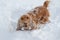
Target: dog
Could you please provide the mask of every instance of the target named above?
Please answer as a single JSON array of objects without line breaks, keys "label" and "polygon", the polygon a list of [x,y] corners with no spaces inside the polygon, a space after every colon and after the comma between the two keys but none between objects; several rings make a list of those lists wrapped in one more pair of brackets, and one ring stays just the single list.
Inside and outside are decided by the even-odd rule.
[{"label": "dog", "polygon": [[16,30],[33,30],[38,29],[38,24],[46,24],[49,20],[50,14],[47,8],[50,1],[48,0],[46,0],[42,6],[36,7],[35,6],[34,10],[30,11],[24,15],[23,15],[19,18]]}]

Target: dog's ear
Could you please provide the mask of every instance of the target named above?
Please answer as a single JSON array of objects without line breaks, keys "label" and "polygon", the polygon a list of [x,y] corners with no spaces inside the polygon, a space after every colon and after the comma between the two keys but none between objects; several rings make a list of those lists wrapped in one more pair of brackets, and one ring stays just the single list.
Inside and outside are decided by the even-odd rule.
[{"label": "dog's ear", "polygon": [[43,5],[43,6],[47,8],[49,4],[50,0],[46,0]]}]

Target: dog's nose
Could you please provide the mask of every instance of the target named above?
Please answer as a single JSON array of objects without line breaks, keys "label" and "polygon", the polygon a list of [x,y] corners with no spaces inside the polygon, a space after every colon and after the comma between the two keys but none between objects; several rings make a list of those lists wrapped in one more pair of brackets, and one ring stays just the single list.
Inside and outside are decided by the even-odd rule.
[{"label": "dog's nose", "polygon": [[27,23],[24,23],[24,26],[27,27]]},{"label": "dog's nose", "polygon": [[23,23],[26,24],[28,23]]}]

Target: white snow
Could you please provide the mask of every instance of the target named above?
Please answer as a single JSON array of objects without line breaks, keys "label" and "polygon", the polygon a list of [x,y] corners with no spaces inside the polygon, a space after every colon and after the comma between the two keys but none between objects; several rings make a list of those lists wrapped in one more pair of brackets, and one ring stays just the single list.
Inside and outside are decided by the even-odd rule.
[{"label": "white snow", "polygon": [[17,31],[15,30],[17,23],[18,18],[25,13],[30,10],[37,6],[38,6],[42,5],[45,0],[0,0],[0,40],[60,40],[60,0],[51,0],[50,4],[48,8],[50,12],[51,16],[50,19],[51,23],[45,25],[44,28],[39,29],[41,30],[27,31]]}]

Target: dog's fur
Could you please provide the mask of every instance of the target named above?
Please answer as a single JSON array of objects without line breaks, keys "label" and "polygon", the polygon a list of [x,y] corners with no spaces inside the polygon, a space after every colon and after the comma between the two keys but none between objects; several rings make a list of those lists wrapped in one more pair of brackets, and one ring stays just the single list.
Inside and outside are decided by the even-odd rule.
[{"label": "dog's fur", "polygon": [[49,1],[48,0],[44,2],[43,6],[41,6],[34,8],[34,10],[29,12],[26,14],[21,16],[21,17],[18,21],[18,26],[16,30],[33,30],[38,28],[38,26],[36,25],[41,24],[46,24],[49,20],[49,16],[50,16],[49,12],[47,8],[48,7]]}]

